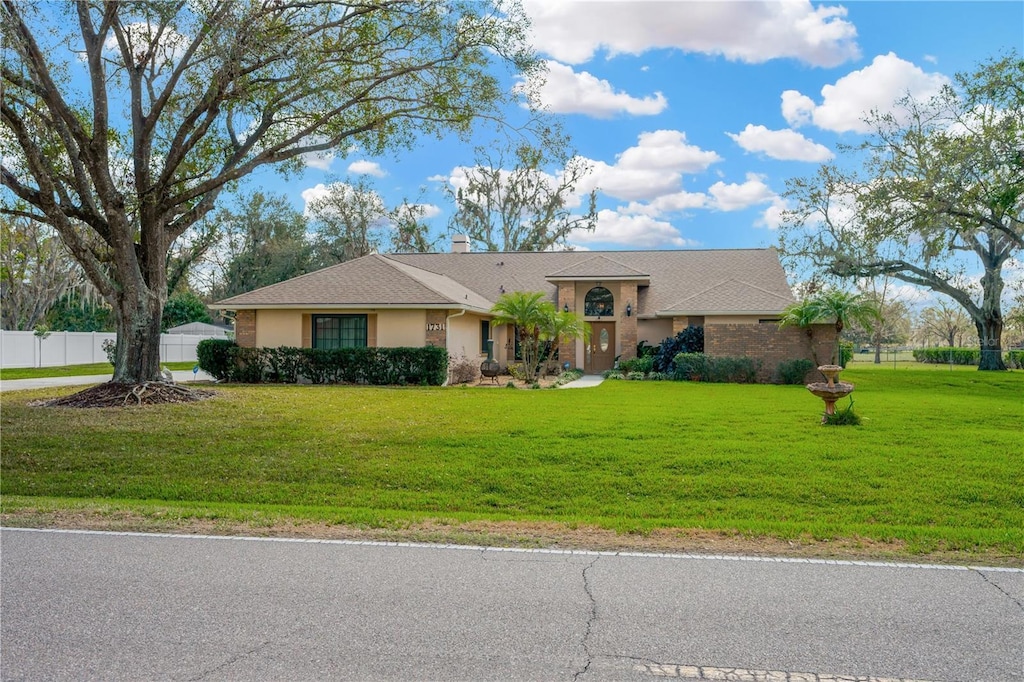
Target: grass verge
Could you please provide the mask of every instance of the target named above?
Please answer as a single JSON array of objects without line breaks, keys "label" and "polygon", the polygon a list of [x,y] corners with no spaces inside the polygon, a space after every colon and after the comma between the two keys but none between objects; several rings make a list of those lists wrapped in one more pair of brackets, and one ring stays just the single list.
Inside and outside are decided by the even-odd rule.
[{"label": "grass verge", "polygon": [[844,371],[842,378],[857,384],[855,409],[865,419],[862,427],[820,427],[821,403],[801,387],[716,385],[663,382],[607,382],[596,389],[571,391],[497,391],[472,388],[404,389],[309,386],[218,387],[219,397],[203,403],[111,411],[32,408],[25,403],[56,391],[3,395],[2,512],[5,525],[105,525],[143,529],[275,533],[280,529],[328,536],[345,532],[411,539],[475,539],[481,543],[586,546],[588,536],[597,544],[687,550],[703,544],[744,551],[867,556],[1024,564],[1023,373],[881,371],[874,369]]},{"label": "grass verge", "polygon": [[[113,366],[108,362],[90,364],[35,368],[12,368],[0,369],[0,380],[30,379],[56,377],[85,376],[108,374],[113,374]],[[190,370],[195,366],[196,362],[167,362],[160,365],[174,371]]]}]

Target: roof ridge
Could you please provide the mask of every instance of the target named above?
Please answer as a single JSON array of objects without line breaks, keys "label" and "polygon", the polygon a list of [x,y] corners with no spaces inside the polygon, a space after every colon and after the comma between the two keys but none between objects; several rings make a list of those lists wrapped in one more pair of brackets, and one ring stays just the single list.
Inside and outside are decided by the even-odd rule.
[{"label": "roof ridge", "polygon": [[680,300],[667,307],[670,310],[675,309],[685,302],[704,294],[732,281],[739,281],[734,277],[730,277],[715,284],[711,285]]},{"label": "roof ridge", "polygon": [[733,278],[733,280],[745,285],[749,287],[760,291],[766,293],[775,297],[784,299],[787,298],[782,295],[746,281]]},{"label": "roof ridge", "polygon": [[[397,270],[407,277],[411,278],[417,283],[440,297],[454,304],[461,303],[448,294],[439,290],[429,283],[419,278],[413,273],[406,271],[408,269],[429,274],[444,279],[453,286],[464,292],[471,293],[490,303],[490,299],[476,291],[452,278],[448,275],[421,268],[389,258],[385,256],[380,256],[391,268]],[[468,300],[468,294],[464,297]]]}]

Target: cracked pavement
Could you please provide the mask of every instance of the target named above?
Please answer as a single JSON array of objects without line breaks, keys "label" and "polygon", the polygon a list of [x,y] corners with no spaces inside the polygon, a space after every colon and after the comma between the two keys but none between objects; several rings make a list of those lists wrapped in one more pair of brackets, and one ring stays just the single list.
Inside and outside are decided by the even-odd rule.
[{"label": "cracked pavement", "polygon": [[701,679],[803,682],[907,680],[1024,680],[1024,571],[836,562],[510,550],[438,546],[43,531],[4,529],[0,534],[0,678],[7,680],[320,680],[624,680]]}]

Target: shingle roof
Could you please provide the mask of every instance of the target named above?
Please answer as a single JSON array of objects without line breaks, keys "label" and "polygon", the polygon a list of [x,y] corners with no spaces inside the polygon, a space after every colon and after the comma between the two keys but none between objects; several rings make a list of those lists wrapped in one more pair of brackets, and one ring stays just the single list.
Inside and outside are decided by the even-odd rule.
[{"label": "shingle roof", "polygon": [[649,275],[604,255],[596,255],[590,258],[568,266],[548,275],[546,279],[552,280],[591,279],[605,278],[610,279],[646,279]]},{"label": "shingle roof", "polygon": [[774,314],[794,300],[775,249],[715,250],[583,252],[491,252],[370,255],[215,303],[215,307],[234,309],[250,307],[320,305],[448,305],[452,307],[488,310],[504,291],[544,291],[554,300],[558,286],[548,278],[635,278],[641,281],[637,304],[637,315],[678,314]]},{"label": "shingle roof", "polygon": [[378,255],[373,254],[329,267],[217,302],[213,306],[227,308],[261,306],[338,305],[342,306],[445,305],[474,308],[487,312],[494,303],[447,277]]}]

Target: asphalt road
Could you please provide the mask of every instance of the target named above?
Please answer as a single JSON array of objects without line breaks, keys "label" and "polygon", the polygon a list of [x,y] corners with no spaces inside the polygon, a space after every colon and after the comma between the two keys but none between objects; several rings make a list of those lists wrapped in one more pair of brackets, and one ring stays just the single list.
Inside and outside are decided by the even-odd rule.
[{"label": "asphalt road", "polygon": [[0,534],[0,674],[3,680],[632,680],[691,679],[782,680],[900,679],[1024,681],[1024,572],[1009,570],[568,552],[537,552],[431,546],[6,530]]}]

